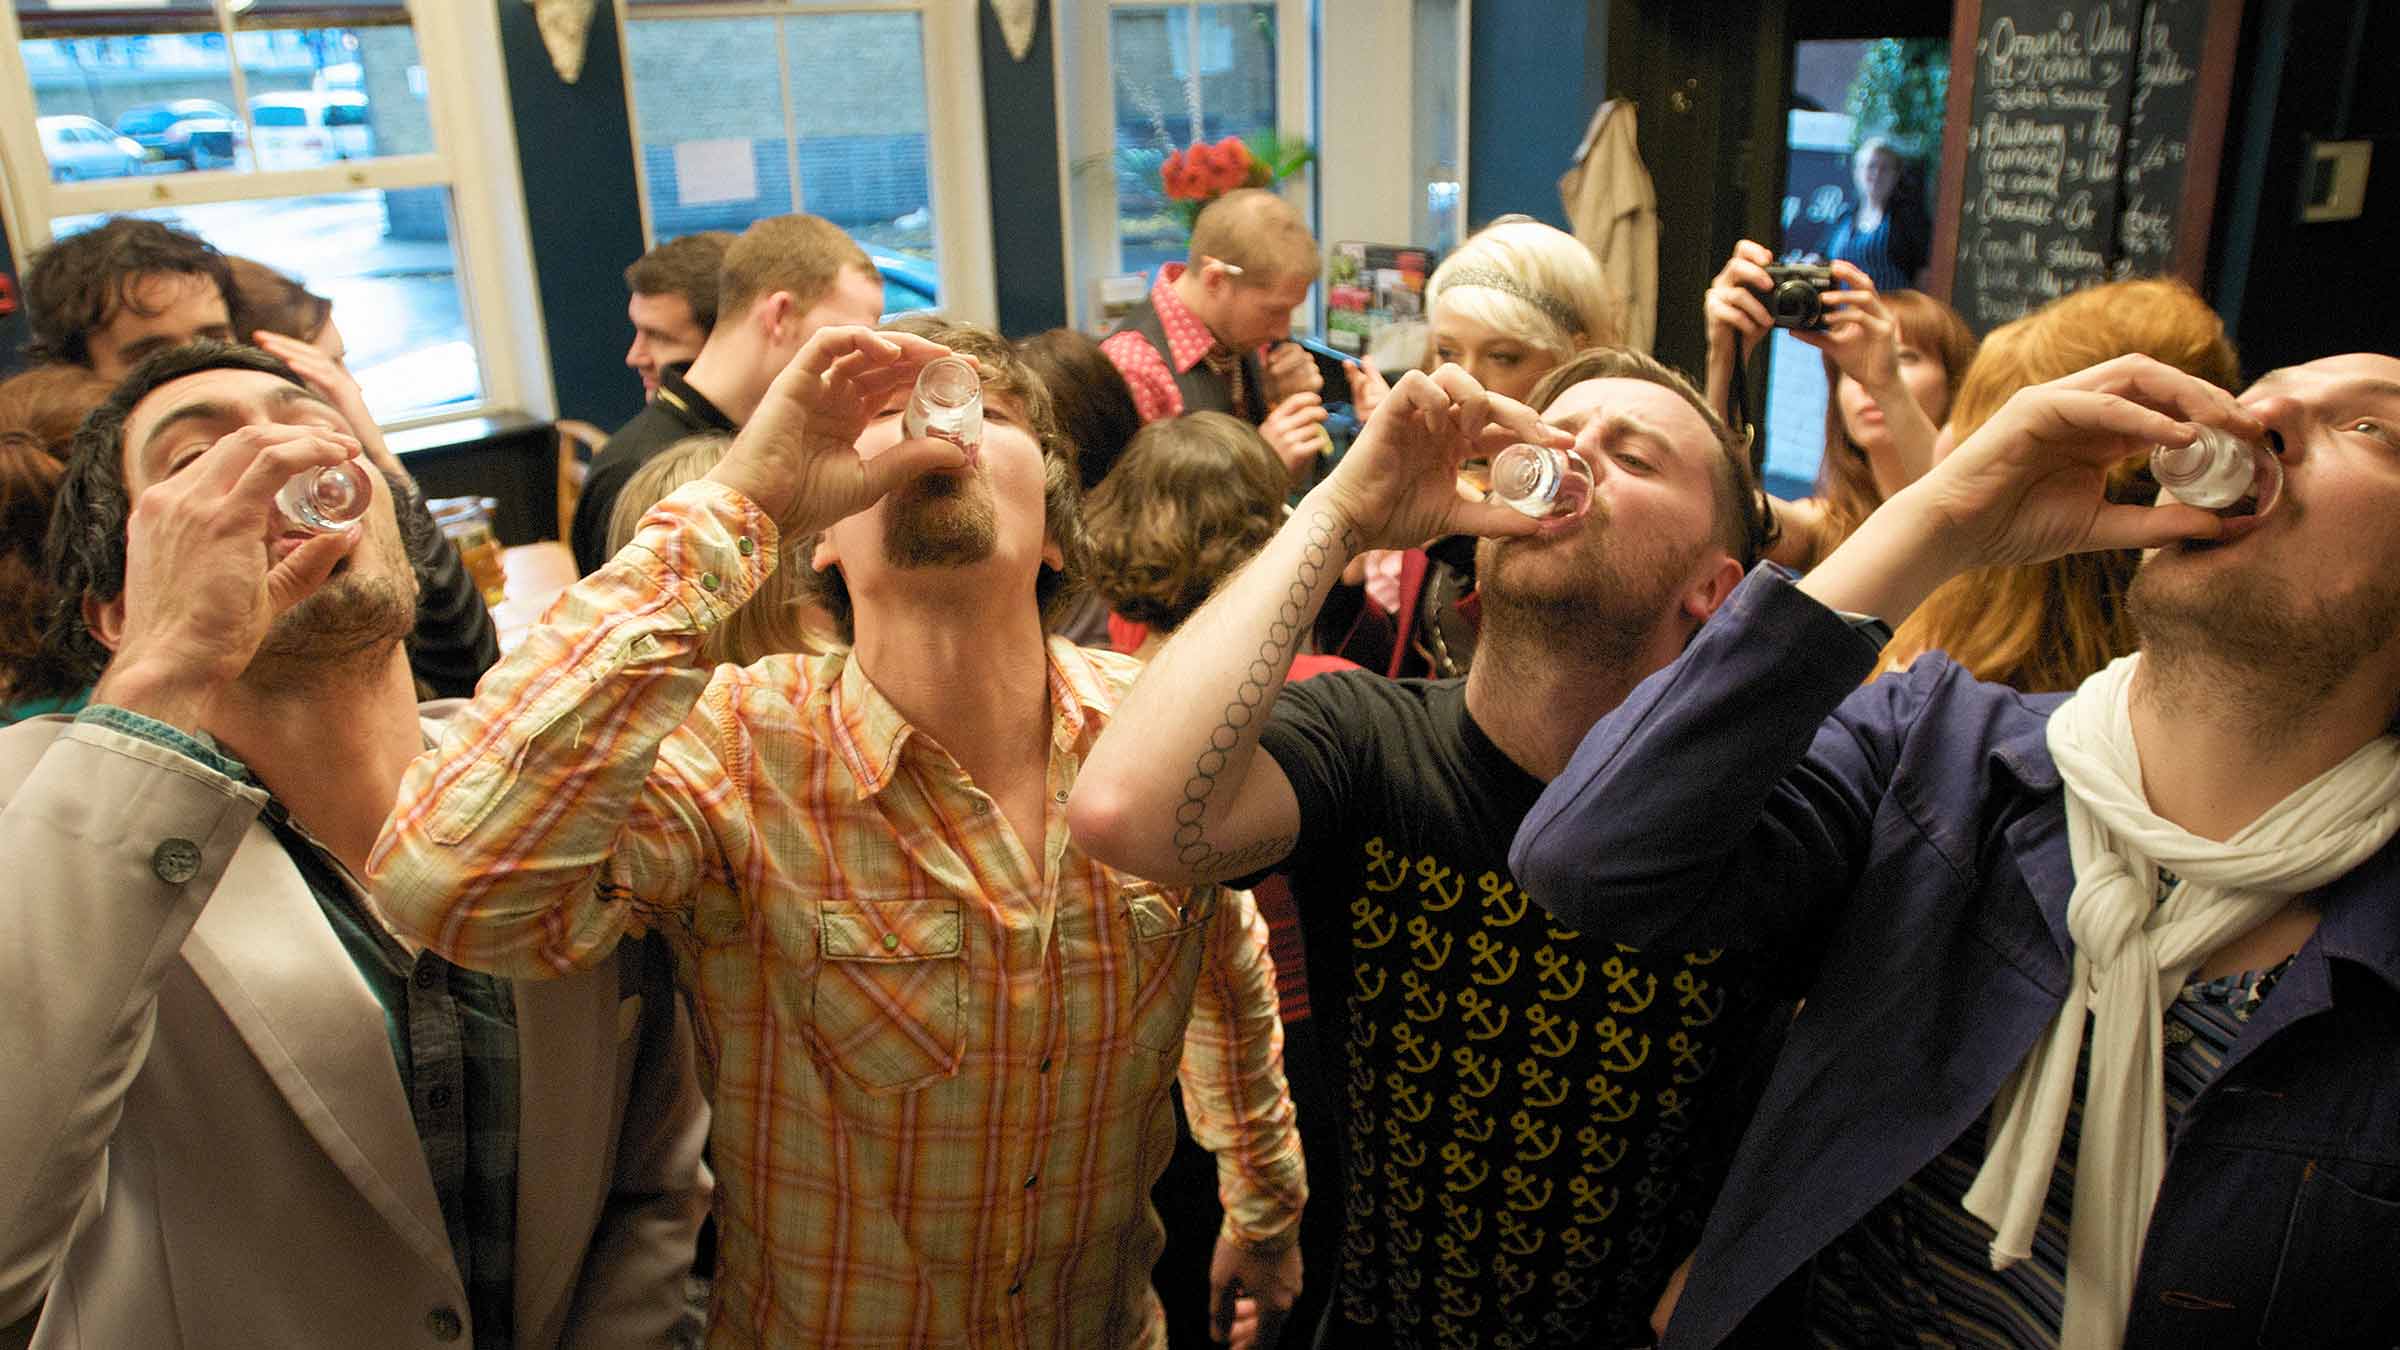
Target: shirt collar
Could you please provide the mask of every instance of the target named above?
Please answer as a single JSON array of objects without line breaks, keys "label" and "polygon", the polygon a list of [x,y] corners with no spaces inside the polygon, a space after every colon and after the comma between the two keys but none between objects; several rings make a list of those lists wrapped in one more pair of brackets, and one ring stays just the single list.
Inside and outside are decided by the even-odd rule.
[{"label": "shirt collar", "polygon": [[1162,265],[1150,293],[1150,303],[1158,315],[1169,344],[1168,361],[1174,374],[1186,373],[1199,364],[1217,344],[1213,331],[1184,305],[1174,289],[1174,282],[1188,270],[1183,262],[1167,262]]},{"label": "shirt collar", "polygon": [[[847,654],[835,657],[843,667],[829,694],[828,719],[834,750],[852,776],[857,800],[878,794],[891,782],[915,730]],[[1047,681],[1053,727],[1052,746],[1056,753],[1075,754],[1106,725],[1113,703],[1113,693],[1090,653],[1063,637],[1052,636],[1046,646]]]},{"label": "shirt collar", "polygon": [[704,395],[691,386],[684,377],[685,367],[662,367],[656,400],[665,404],[668,410],[704,430],[711,429],[730,433],[738,430],[737,425]]},{"label": "shirt collar", "polygon": [[2317,937],[2329,957],[2347,960],[2374,972],[2393,992],[2400,992],[2400,909],[2393,903],[2400,894],[2400,838],[2394,839],[2350,872],[2329,884],[2318,896],[2323,915]]}]

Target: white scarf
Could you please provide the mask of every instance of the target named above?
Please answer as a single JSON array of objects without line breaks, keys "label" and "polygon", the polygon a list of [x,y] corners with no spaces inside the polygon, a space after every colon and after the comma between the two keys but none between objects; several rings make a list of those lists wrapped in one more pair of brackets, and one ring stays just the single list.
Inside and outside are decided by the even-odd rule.
[{"label": "white scarf", "polygon": [[[1996,1271],[2026,1258],[2055,1168],[2090,1013],[2091,1051],[2074,1185],[2062,1344],[2068,1350],[2114,1350],[2121,1342],[2139,1256],[2166,1162],[2162,1029],[2166,1007],[2207,954],[2242,936],[2300,895],[2348,873],[2400,830],[2400,737],[2381,736],[2283,800],[2222,844],[2198,837],[2155,815],[2146,802],[2127,698],[2140,658],[2124,656],[2088,679],[2048,722],[2047,743],[2064,781],[2067,827],[2076,881],[2066,914],[2074,949],[2069,992],[2056,1020],[1996,1099],[1987,1157],[1964,1201],[1967,1211],[1996,1229],[1990,1255]],[[2161,866],[2184,883],[2166,903],[2153,905]]]}]

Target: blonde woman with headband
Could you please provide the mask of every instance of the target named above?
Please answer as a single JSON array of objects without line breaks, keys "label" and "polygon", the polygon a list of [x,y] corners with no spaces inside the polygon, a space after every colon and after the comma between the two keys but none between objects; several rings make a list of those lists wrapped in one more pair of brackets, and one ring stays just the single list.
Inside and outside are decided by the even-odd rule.
[{"label": "blonde woman with headband", "polygon": [[[1504,216],[1473,235],[1438,265],[1425,291],[1431,332],[1423,368],[1457,363],[1487,389],[1522,401],[1542,376],[1585,347],[1615,345],[1622,339],[1616,303],[1590,250],[1570,234],[1525,216]],[[1370,361],[1353,368],[1354,403],[1363,423],[1387,386]]]},{"label": "blonde woman with headband", "polygon": [[[1426,288],[1432,336],[1424,368],[1456,363],[1488,390],[1523,402],[1544,376],[1583,349],[1620,342],[1617,305],[1590,250],[1570,234],[1525,216],[1505,216],[1475,233],[1437,267]],[[1423,550],[1370,553],[1357,560],[1319,618],[1321,647],[1391,675],[1463,676],[1471,660],[1477,634],[1471,540],[1438,541]],[[1380,400],[1384,382],[1370,365],[1352,368],[1354,401],[1362,422]]]}]

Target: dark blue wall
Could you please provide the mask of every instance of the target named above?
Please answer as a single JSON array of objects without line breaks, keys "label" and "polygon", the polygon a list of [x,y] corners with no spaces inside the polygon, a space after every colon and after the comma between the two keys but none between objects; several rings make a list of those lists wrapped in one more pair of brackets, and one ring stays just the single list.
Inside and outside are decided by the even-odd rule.
[{"label": "dark blue wall", "polygon": [[990,6],[978,4],[998,311],[1002,332],[1017,338],[1067,323],[1056,93],[1051,2],[1042,0],[1031,48],[1023,62],[1012,59]]},{"label": "dark blue wall", "polygon": [[559,80],[539,35],[533,9],[519,0],[497,0],[525,193],[529,233],[560,414],[613,429],[641,408],[641,386],[621,361],[630,336],[622,272],[644,248],[618,29],[605,11],[591,27],[584,67],[576,85]]},{"label": "dark blue wall", "polygon": [[1605,51],[1607,0],[1549,0],[1541,4],[1483,3],[1472,6],[1470,32],[1468,203],[1470,229],[1505,213],[1523,213],[1567,229],[1556,185],[1606,89]]}]

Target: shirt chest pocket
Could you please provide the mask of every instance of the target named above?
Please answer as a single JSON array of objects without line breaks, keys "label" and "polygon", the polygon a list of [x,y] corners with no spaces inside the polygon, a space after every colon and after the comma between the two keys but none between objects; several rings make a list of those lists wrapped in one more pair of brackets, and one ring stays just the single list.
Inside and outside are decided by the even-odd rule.
[{"label": "shirt chest pocket", "polygon": [[1206,959],[1208,931],[1223,893],[1219,887],[1171,888],[1144,882],[1131,885],[1120,894],[1134,955],[1132,962],[1132,1036],[1137,1045],[1164,1055],[1180,1055],[1195,991]]},{"label": "shirt chest pocket", "polygon": [[823,902],[818,908],[820,964],[811,1007],[811,1028],[822,1050],[840,1072],[873,1091],[902,1093],[950,1077],[960,1065],[964,1042],[965,940],[960,902],[950,897],[927,900],[848,900]]}]

